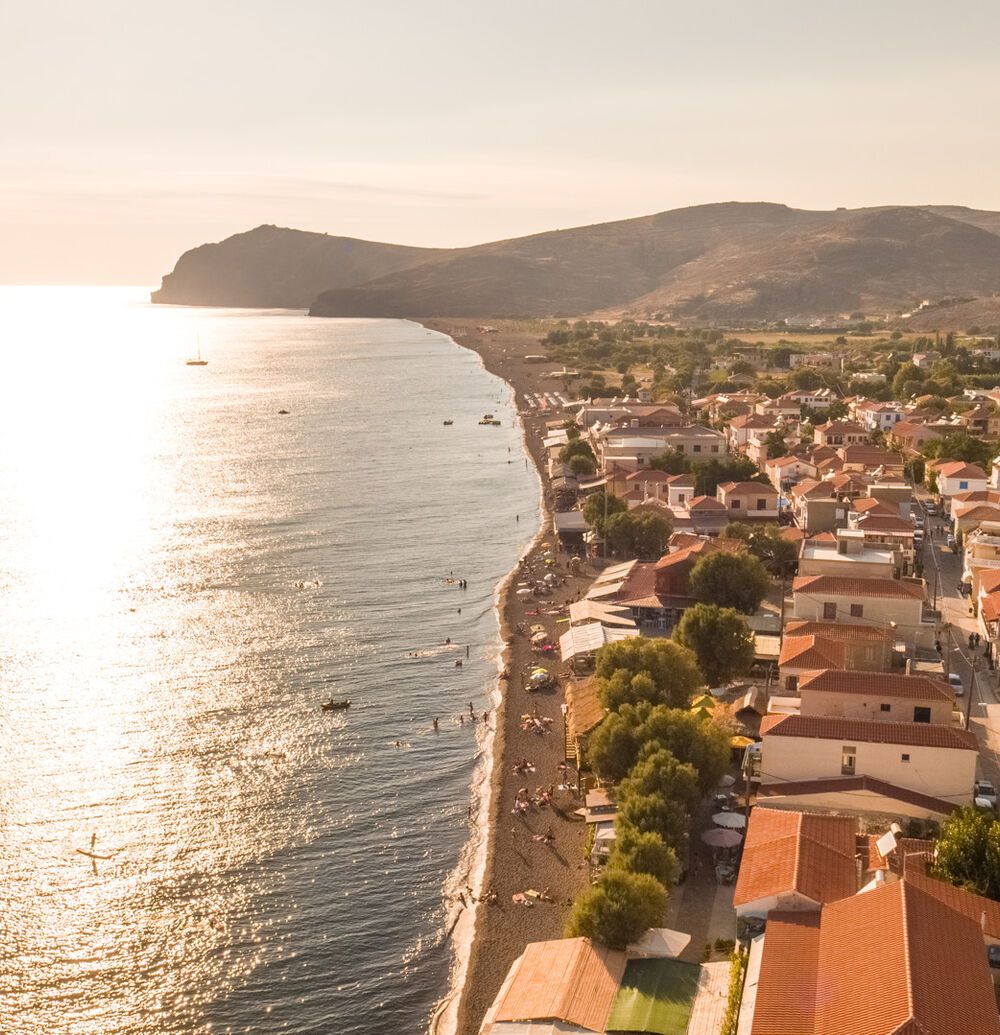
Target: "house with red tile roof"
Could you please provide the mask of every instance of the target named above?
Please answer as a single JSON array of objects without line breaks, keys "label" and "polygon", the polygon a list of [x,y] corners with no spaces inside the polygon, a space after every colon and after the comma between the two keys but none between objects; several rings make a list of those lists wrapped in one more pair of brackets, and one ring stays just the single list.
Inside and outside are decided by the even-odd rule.
[{"label": "house with red tile roof", "polygon": [[797,577],[793,582],[793,617],[815,621],[859,621],[892,632],[896,640],[903,642],[910,650],[914,647],[928,648],[933,646],[938,630],[939,616],[928,608],[926,601],[926,587],[923,582],[910,579],[895,580],[818,575]]},{"label": "house with red tile roof", "polygon": [[779,911],[769,914],[766,933],[753,941],[741,1010],[741,1029],[752,1035],[961,1035],[1000,1035],[995,993],[979,923],[907,878],[877,883],[871,890],[825,905],[818,911]]},{"label": "house with red tile roof", "polygon": [[945,460],[927,463],[927,469],[934,472],[936,477],[938,494],[947,500],[957,493],[966,492],[986,491],[989,483],[987,474],[977,465],[960,461]]},{"label": "house with red tile roof", "polygon": [[953,690],[944,681],[924,675],[906,675],[881,671],[847,670],[840,668],[822,668],[804,674],[798,681],[801,715],[877,721],[927,723],[951,726],[955,699]]},{"label": "house with red tile roof", "polygon": [[870,776],[887,783],[960,804],[971,804],[978,756],[978,741],[973,733],[957,728],[920,722],[880,722],[812,715],[769,715],[761,721],[761,785],[786,782],[831,779],[841,776]]},{"label": "house with red tile roof", "polygon": [[855,857],[858,822],[855,817],[813,814],[756,807],[752,812],[745,839],[733,901],[738,917],[749,916],[765,917],[774,910],[818,910],[821,905],[854,895],[859,887]]},{"label": "house with red tile roof", "polygon": [[814,441],[816,445],[835,447],[867,443],[869,434],[867,430],[859,424],[844,420],[836,420],[814,427]]},{"label": "house with red tile roof", "polygon": [[777,521],[779,513],[778,504],[778,493],[772,485],[749,481],[722,483],[717,488],[717,499],[723,505],[730,520],[749,521]]}]

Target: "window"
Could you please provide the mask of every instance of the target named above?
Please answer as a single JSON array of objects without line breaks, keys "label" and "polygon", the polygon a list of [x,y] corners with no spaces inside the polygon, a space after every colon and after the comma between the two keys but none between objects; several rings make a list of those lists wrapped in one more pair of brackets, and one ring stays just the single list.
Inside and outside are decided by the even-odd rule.
[{"label": "window", "polygon": [[916,723],[931,723],[931,711],[930,707],[918,706],[914,706],[914,716],[913,721]]},{"label": "window", "polygon": [[759,512],[767,509],[767,500],[764,498],[757,498],[756,508]]},{"label": "window", "polygon": [[904,752],[901,756],[901,761],[907,764],[910,760],[910,754]]},{"label": "window", "polygon": [[960,490],[968,490],[968,481],[960,481],[959,486]]},{"label": "window", "polygon": [[694,444],[692,448],[694,453],[700,453],[701,451],[701,445],[699,444]]},{"label": "window", "polygon": [[684,493],[680,493],[679,492],[678,497],[679,504],[683,504],[685,501],[686,497]]},{"label": "window", "polygon": [[798,677],[794,675],[791,675],[786,678],[786,690],[790,693],[796,693],[798,688]]},{"label": "window", "polygon": [[730,501],[730,505],[731,509],[739,509],[739,499],[734,499]]},{"label": "window", "polygon": [[859,604],[851,604],[850,609],[850,613],[852,617],[863,617],[863,605]]},{"label": "window", "polygon": [[716,444],[711,447],[711,452],[717,454],[719,451],[719,446]]},{"label": "window", "polygon": [[880,703],[880,712],[887,713],[891,711],[891,704],[885,703]]},{"label": "window", "polygon": [[835,602],[824,602],[823,607],[823,618],[826,620],[834,620],[837,616],[837,607]]},{"label": "window", "polygon": [[856,771],[856,747],[851,747],[845,746],[842,751],[842,775],[853,776]]}]

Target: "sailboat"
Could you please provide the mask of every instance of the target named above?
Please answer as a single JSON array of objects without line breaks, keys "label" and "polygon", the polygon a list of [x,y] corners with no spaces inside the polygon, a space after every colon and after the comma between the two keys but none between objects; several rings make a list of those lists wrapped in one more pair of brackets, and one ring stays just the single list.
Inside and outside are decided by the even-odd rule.
[{"label": "sailboat", "polygon": [[186,365],[191,366],[204,366],[208,365],[208,360],[202,358],[200,347],[200,338],[199,336],[197,350],[197,358],[190,358],[185,361]]}]

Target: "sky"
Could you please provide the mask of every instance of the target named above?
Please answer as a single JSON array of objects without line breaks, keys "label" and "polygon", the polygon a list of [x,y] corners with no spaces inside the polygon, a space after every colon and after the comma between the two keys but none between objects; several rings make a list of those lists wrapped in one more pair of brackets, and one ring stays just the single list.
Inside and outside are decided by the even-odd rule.
[{"label": "sky", "polygon": [[413,245],[455,246],[719,201],[775,201],[802,208],[929,203],[1000,209],[1000,84],[994,47],[1000,36],[1000,7],[994,0],[841,2],[617,0],[540,0],[487,4],[458,0],[180,0],[156,4],[122,0],[5,0],[0,59],[0,283],[156,284],[185,249],[266,223]]}]

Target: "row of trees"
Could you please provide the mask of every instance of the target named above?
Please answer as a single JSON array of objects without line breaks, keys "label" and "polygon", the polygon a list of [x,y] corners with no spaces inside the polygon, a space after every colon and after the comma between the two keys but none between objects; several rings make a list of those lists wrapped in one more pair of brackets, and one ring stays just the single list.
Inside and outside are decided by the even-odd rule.
[{"label": "row of trees", "polygon": [[634,638],[604,647],[597,656],[595,674],[602,700],[611,713],[592,735],[588,749],[588,764],[601,779],[618,784],[615,844],[608,863],[597,884],[583,892],[575,902],[567,927],[568,936],[587,936],[613,947],[623,948],[663,918],[668,888],[677,879],[679,856],[686,854],[690,815],[704,793],[718,783],[728,763],[728,732],[713,722],[700,719],[689,712],[693,692],[704,682],[692,651],[672,640]]}]

